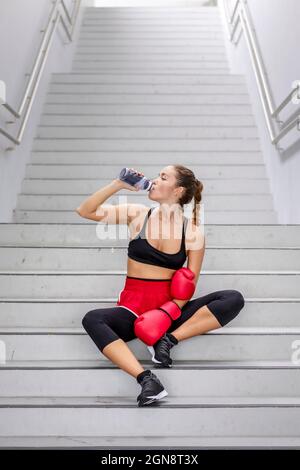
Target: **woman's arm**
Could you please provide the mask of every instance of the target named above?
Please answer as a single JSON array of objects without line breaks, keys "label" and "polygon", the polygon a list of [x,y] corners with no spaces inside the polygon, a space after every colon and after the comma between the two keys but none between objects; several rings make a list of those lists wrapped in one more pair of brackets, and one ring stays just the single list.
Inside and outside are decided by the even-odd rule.
[{"label": "woman's arm", "polygon": [[75,210],[81,217],[97,221],[102,221],[111,224],[128,224],[128,217],[129,207],[132,204],[126,204],[126,203],[118,205],[107,204],[103,204],[107,199],[122,189],[128,189],[132,191],[138,191],[139,189],[125,182],[118,179],[114,179],[108,184],[94,193],[89,197],[78,207]]},{"label": "woman's arm", "polygon": [[[195,275],[194,281],[196,286],[198,281],[204,257],[205,249],[205,237],[200,227],[194,227],[194,236],[191,247],[188,251],[188,261],[187,266]],[[173,299],[181,309],[189,300]]]},{"label": "woman's arm", "polygon": [[116,219],[116,211],[115,206],[111,205],[104,207],[101,212],[101,207],[104,202],[110,197],[116,193],[122,188],[120,180],[113,180],[112,182],[97,191],[90,196],[85,200],[75,209],[78,214],[82,217],[94,220],[100,221],[106,216],[109,218],[108,223],[110,223],[113,218]]}]

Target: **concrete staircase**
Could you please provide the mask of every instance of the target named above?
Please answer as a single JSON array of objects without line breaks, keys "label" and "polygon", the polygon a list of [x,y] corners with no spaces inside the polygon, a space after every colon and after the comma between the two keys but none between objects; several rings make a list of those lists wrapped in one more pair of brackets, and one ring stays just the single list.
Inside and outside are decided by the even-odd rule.
[{"label": "concrete staircase", "polygon": [[[0,447],[72,447],[123,448],[297,447],[300,443],[300,367],[292,358],[300,338],[299,289],[300,225],[278,225],[244,77],[230,74],[224,47],[224,37],[218,10],[212,7],[192,8],[124,8],[86,9],[71,73],[53,75],[22,189],[14,215],[14,223],[0,225],[0,304],[0,339],[5,342],[7,361],[0,365]],[[133,379],[108,361],[98,350],[81,325],[83,314],[94,308],[113,306],[124,283],[128,238],[99,240],[96,231],[97,223],[78,217],[74,210],[83,199],[116,176],[122,166],[137,166],[149,177],[155,177],[162,166],[178,161],[192,168],[204,183],[205,227],[207,250],[195,297],[220,289],[236,288],[244,294],[246,305],[238,317],[225,327],[180,343],[172,352],[175,367],[171,370],[155,370],[170,394],[156,407],[137,409],[136,398],[140,388]],[[149,351],[139,340],[128,344],[146,367],[151,367]],[[150,204],[145,192],[135,194],[123,191],[108,201],[119,204],[119,195]]]}]

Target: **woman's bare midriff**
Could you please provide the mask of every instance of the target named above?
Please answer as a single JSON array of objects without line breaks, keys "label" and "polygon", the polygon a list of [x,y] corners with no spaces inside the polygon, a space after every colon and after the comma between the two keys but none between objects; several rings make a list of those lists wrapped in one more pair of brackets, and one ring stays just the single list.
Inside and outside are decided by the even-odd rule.
[{"label": "woman's bare midriff", "polygon": [[128,257],[127,268],[127,275],[132,277],[136,277],[150,279],[170,279],[175,271],[175,270],[139,262]]},{"label": "woman's bare midriff", "polygon": [[[127,276],[149,279],[171,279],[173,274],[176,270],[140,262],[127,257]],[[158,250],[171,254],[179,252],[181,245],[181,235],[179,238],[165,239],[160,238],[162,234],[161,229],[159,232],[159,238],[152,239],[149,235],[151,232],[151,224],[155,223],[159,224],[159,219],[152,214],[146,225],[145,235],[148,243]],[[149,209],[147,207],[147,210],[133,221],[131,223],[129,227],[130,235],[130,240],[134,239],[140,232],[146,215]],[[179,225],[175,232],[176,236],[182,233],[182,226]],[[173,233],[173,226],[171,222],[171,233]]]}]

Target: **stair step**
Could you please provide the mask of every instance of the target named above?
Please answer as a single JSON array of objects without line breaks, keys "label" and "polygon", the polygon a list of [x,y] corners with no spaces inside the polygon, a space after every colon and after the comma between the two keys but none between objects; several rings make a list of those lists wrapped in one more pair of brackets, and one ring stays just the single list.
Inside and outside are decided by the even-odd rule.
[{"label": "stair step", "polygon": [[[232,360],[221,359],[219,360],[177,360],[171,369],[153,369],[154,366],[149,357],[141,362],[146,366],[151,366],[152,369],[161,375],[165,373],[170,373],[179,369],[183,374],[182,370],[206,370],[213,371],[226,370],[226,374],[231,370],[252,370],[250,371],[262,370],[262,376],[267,377],[269,370],[291,370],[295,371],[295,377],[299,379],[299,374],[298,372],[299,366],[291,361],[277,360],[242,360],[241,358]],[[97,369],[104,370],[115,370],[115,373],[120,374],[120,369],[108,360],[95,359],[84,360],[81,358],[76,360],[72,359],[58,359],[46,360],[40,359],[22,360],[8,360],[4,363],[0,363],[1,372],[8,370],[56,370],[75,370],[78,378],[78,374],[77,369],[84,370]],[[123,376],[128,380],[133,380],[127,375]],[[278,382],[277,385],[284,384],[284,382]],[[216,376],[211,371],[212,377]],[[298,395],[297,390],[293,389]],[[98,371],[96,376],[99,377]],[[185,385],[183,380],[181,383]],[[57,382],[52,383],[57,385]],[[185,391],[187,392],[186,386]]]},{"label": "stair step", "polygon": [[[66,298],[62,299],[10,299],[2,298],[0,302],[1,309],[0,326],[1,330],[13,327],[17,330],[27,328],[29,324],[37,329],[62,328],[72,328],[81,326],[81,323],[84,313],[97,308],[110,308],[115,306],[118,298],[99,298],[95,300]],[[249,328],[255,328],[260,330],[264,328],[274,329],[300,328],[300,317],[299,313],[300,303],[300,299],[291,299],[245,298],[245,305],[243,309],[243,314],[236,317],[226,326],[222,329]]]},{"label": "stair step", "polygon": [[172,7],[168,6],[161,6],[133,7],[106,7],[104,8],[86,7],[83,16],[85,18],[89,17],[94,18],[123,18],[139,17],[137,18],[146,17],[164,17],[162,16],[170,17],[177,16],[181,17],[188,14],[193,17],[198,16],[219,16],[219,10],[211,6],[202,5],[192,6],[184,6],[172,5]]},{"label": "stair step", "polygon": [[[39,397],[33,397],[27,396],[25,397],[0,397],[0,412],[6,408],[14,409],[23,408],[42,408],[79,409],[92,408],[96,409],[100,408],[109,409],[119,408],[124,409],[137,407],[136,397],[113,397],[109,396],[79,397],[68,396],[60,397],[51,396]],[[190,397],[176,397],[169,395],[159,402],[165,408],[226,408],[253,408],[264,407],[289,408],[294,407],[295,411],[300,405],[300,397],[235,397]]]},{"label": "stair step", "polygon": [[[90,299],[102,297],[117,297],[123,288],[126,272],[122,271],[86,271],[81,269],[80,271],[65,272],[52,270],[47,273],[23,272],[0,274],[0,298],[58,298],[73,297],[85,299]],[[196,287],[194,297],[198,297],[207,293],[219,290],[235,288],[241,291],[245,297],[298,298],[299,294],[298,284],[300,277],[300,271],[291,271],[287,272],[277,271],[207,271],[201,274],[201,280]]]},{"label": "stair step", "polygon": [[[262,334],[247,334],[204,334],[199,337],[191,337],[189,341],[181,342],[172,351],[172,357],[175,365],[177,360],[184,361],[234,361],[238,357],[240,361],[289,361],[299,367],[296,348],[299,341],[299,333],[288,333],[276,334],[268,333]],[[32,360],[58,360],[95,360],[102,356],[99,350],[87,333],[83,334],[69,334],[35,333],[13,334],[0,334],[0,339],[6,346],[6,361],[15,360],[19,361]],[[150,360],[151,356],[145,344],[136,338],[129,342],[129,346],[139,361]],[[86,312],[83,307],[82,314],[82,319]]]},{"label": "stair step", "polygon": [[156,16],[145,11],[146,15],[119,15],[115,16],[111,15],[93,15],[83,14],[81,26],[84,26],[88,24],[110,25],[131,26],[132,24],[137,25],[145,24],[152,25],[183,25],[187,26],[194,25],[217,25],[221,26],[221,18],[219,14],[204,14],[196,11],[189,13],[188,11],[184,11],[179,15],[170,13],[170,15],[160,15]]},{"label": "stair step", "polygon": [[[148,115],[130,115],[130,125],[141,126],[151,126],[155,124],[162,126],[170,125],[179,127],[180,126],[189,125],[213,127],[224,127],[224,123],[228,126],[236,127],[240,126],[247,127],[253,127],[254,121],[252,116],[213,116],[209,115],[205,116],[178,116]],[[45,114],[41,117],[41,126],[81,126],[124,126],[128,127],[128,116],[120,115],[83,115]],[[225,160],[232,152],[209,152],[206,157],[206,153],[199,151],[196,156],[201,159],[216,155],[221,159],[221,155]],[[251,154],[255,160],[256,154],[262,156],[262,152],[240,152],[233,156],[239,156],[241,165],[244,161],[243,157]],[[182,156],[187,164],[195,162],[195,152],[186,152]],[[140,156],[140,162],[145,160],[149,157],[149,153],[144,152],[144,154],[139,152]],[[174,159],[174,152],[164,152],[162,156]],[[134,158],[135,152],[131,152],[127,159]],[[112,155],[120,155],[120,152],[111,152]],[[105,158],[106,152],[98,155]],[[159,153],[150,152],[155,157]],[[75,150],[72,155],[75,156],[77,152]],[[126,151],[121,154],[126,156]],[[32,151],[32,157],[36,153]],[[86,156],[90,155],[85,152]]]},{"label": "stair step", "polygon": [[[26,178],[61,179],[83,179],[99,180],[104,178],[109,179],[114,179],[119,176],[120,171],[124,164],[113,164],[109,165],[101,164],[54,164],[31,164],[26,165]],[[238,164],[227,165],[213,164],[208,164],[204,166],[200,165],[189,165],[189,167],[201,180],[206,178],[223,179],[258,178],[266,178],[266,170],[263,164],[255,163],[257,164],[246,164],[242,165]],[[145,174],[149,179],[156,178],[161,169],[161,165],[155,164],[139,164],[139,170]],[[137,191],[135,194],[139,194]]]},{"label": "stair step", "polygon": [[221,18],[212,18],[176,19],[178,18],[170,19],[153,19],[147,19],[118,20],[96,19],[83,19],[79,34],[79,38],[91,34],[129,34],[127,33],[139,34],[147,36],[156,33],[161,36],[176,34],[185,35],[182,37],[190,37],[190,35],[196,38],[203,37],[214,38],[216,37],[221,38],[224,33]]},{"label": "stair step", "polygon": [[[116,46],[123,45],[130,46],[134,49],[138,41],[140,47],[151,46],[158,46],[160,45],[165,47],[176,46],[192,47],[211,48],[216,48],[223,47],[224,43],[221,36],[217,37],[208,37],[198,35],[190,36],[176,34],[172,33],[167,36],[160,34],[158,37],[156,34],[140,35],[136,34],[135,36],[125,35],[118,35],[115,33],[103,33],[102,36],[92,37],[88,35],[84,37],[79,36],[77,43],[77,50],[81,47]],[[229,74],[229,70],[227,66],[223,71],[218,73],[225,74],[223,73]],[[207,70],[206,73],[216,73],[216,70]],[[149,68],[148,73],[156,73],[155,70]],[[184,69],[180,69],[179,73],[185,73]],[[80,71],[72,70],[69,73],[75,73]],[[196,73],[202,72],[199,68]],[[98,73],[102,73],[102,69],[101,71],[96,72]],[[113,74],[113,71],[108,72]]]},{"label": "stair step", "polygon": [[187,54],[191,54],[196,55],[200,58],[222,58],[227,57],[225,45],[219,46],[204,47],[198,46],[193,46],[167,45],[163,45],[160,47],[156,46],[136,44],[134,50],[130,45],[118,44],[120,45],[104,46],[92,46],[88,47],[80,45],[76,47],[76,54],[88,57],[88,55],[102,54],[106,56],[118,54],[134,54],[141,55],[145,54],[160,55],[164,56],[168,54],[173,55],[178,54],[182,55]]},{"label": "stair step", "polygon": [[[268,211],[259,210],[253,211],[225,211],[205,211],[205,222],[209,224],[250,224],[248,223],[257,224],[275,224],[277,220],[277,216],[275,212],[270,210]],[[14,222],[19,223],[77,223],[79,224],[86,223],[86,219],[79,217],[78,214],[73,211],[62,210],[60,211],[49,211],[43,210],[39,211],[35,210],[14,210]],[[96,222],[90,221],[94,225]]]},{"label": "stair step", "polygon": [[[166,64],[196,64],[203,63],[206,67],[213,68],[220,68],[227,67],[227,58],[225,54],[221,54],[212,56],[208,53],[206,56],[193,53],[185,54],[173,53],[157,54],[143,53],[134,55],[129,53],[113,54],[103,54],[95,52],[97,53],[82,54],[76,53],[73,58],[73,64],[91,64],[93,63],[117,65],[129,65],[141,66],[148,63],[158,66],[163,63]],[[190,93],[193,91],[191,88]]]},{"label": "stair step", "polygon": [[[43,114],[78,114],[82,116],[87,115],[117,115],[156,116],[164,115],[170,116],[174,115],[179,116],[187,115],[192,116],[208,115],[213,116],[223,115],[224,116],[252,116],[252,107],[248,104],[240,104],[230,103],[230,107],[226,104],[211,103],[199,105],[187,104],[163,104],[158,101],[156,104],[146,103],[142,104],[124,103],[120,104],[116,103],[105,103],[94,105],[93,104],[63,103],[53,104],[45,102],[43,108]],[[222,150],[227,151],[229,150],[226,145]],[[209,148],[204,147],[200,150],[209,150]],[[176,145],[173,150],[180,150]],[[155,146],[150,150],[156,150]],[[137,147],[131,150],[137,151]],[[160,151],[165,148],[159,148]],[[224,145],[227,142],[223,141]],[[234,151],[234,148],[229,149]]]},{"label": "stair step", "polygon": [[[272,194],[238,194],[238,198],[236,194],[207,194],[205,198],[205,204],[204,209],[210,211],[222,211],[223,207],[228,207],[230,211],[242,211],[255,210],[259,207],[259,210],[271,211],[273,208]],[[81,204],[83,200],[88,198],[90,194],[79,195],[75,194],[39,194],[37,198],[36,194],[19,194],[17,198],[17,210],[43,210],[47,211],[56,210],[75,210]],[[120,204],[120,198],[122,195],[124,199],[122,202],[135,203],[147,204],[151,197],[142,190],[134,193],[125,189],[110,197],[110,204]]]},{"label": "stair step", "polygon": [[80,32],[80,37],[84,37],[90,34],[96,34],[94,35],[109,33],[123,34],[130,33],[138,34],[142,33],[147,35],[155,33],[159,34],[186,33],[188,37],[190,33],[194,33],[199,37],[219,37],[223,34],[221,21],[210,21],[205,19],[201,21],[188,21],[184,22],[154,21],[137,21],[127,22],[106,21],[102,22],[96,21],[82,22]]},{"label": "stair step", "polygon": [[47,449],[55,449],[59,448],[68,449],[75,449],[79,448],[90,449],[134,449],[138,448],[145,449],[214,449],[264,449],[268,448],[285,449],[300,448],[300,439],[297,437],[261,437],[255,436],[237,437],[204,437],[182,436],[178,437],[174,436],[162,436],[158,435],[149,437],[137,436],[132,437],[128,436],[124,437],[120,436],[75,436],[66,436],[18,436],[0,437],[0,448],[7,449],[36,449],[40,448]]},{"label": "stair step", "polygon": [[201,23],[201,24],[205,21],[220,22],[220,15],[219,11],[210,12],[206,11],[202,12],[201,7],[198,12],[196,9],[190,11],[185,9],[181,12],[177,11],[173,11],[173,7],[169,10],[169,14],[166,14],[166,11],[156,12],[159,14],[154,14],[155,12],[146,10],[137,15],[135,11],[127,12],[129,11],[120,12],[120,14],[116,14],[104,11],[105,9],[101,9],[102,11],[97,14],[99,12],[84,12],[82,18],[83,24],[90,22],[100,22],[104,24],[123,24],[130,25],[133,21],[137,24],[143,24],[144,22],[157,24],[159,22],[164,24],[181,23],[185,23],[188,25],[194,22]]},{"label": "stair step", "polygon": [[[63,220],[62,223],[35,223],[29,224],[17,223],[0,223],[0,246],[33,246],[35,247],[41,244],[45,247],[49,246],[64,247],[94,247],[99,248],[99,246],[120,247],[127,248],[129,239],[127,226],[119,226],[120,230],[124,227],[125,230],[121,232],[127,238],[103,239],[100,244],[98,235],[95,229],[95,224],[87,219],[80,218],[83,224],[76,223],[70,224]],[[274,248],[279,249],[296,248],[300,248],[300,225],[284,224],[268,224],[264,223],[260,224],[231,225],[226,222],[223,226],[205,223],[206,248],[215,248],[219,249],[224,248]]]},{"label": "stair step", "polygon": [[[138,408],[135,400],[135,407],[113,409],[109,407],[99,408],[64,408],[60,407],[48,408],[41,407],[5,408],[0,408],[1,430],[1,436],[47,436],[51,435],[84,436],[144,436],[144,437],[157,435],[156,425],[159,419],[159,435],[164,436],[188,435],[196,437],[244,437],[249,436],[277,438],[284,432],[289,436],[295,438],[299,437],[300,410],[299,406],[281,407],[268,407],[264,406],[254,407],[218,407],[195,408],[177,407],[171,408],[162,403],[148,408]],[[135,397],[131,400],[134,404]]]},{"label": "stair step", "polygon": [[[178,84],[183,85],[217,85],[225,87],[229,85],[246,85],[245,76],[236,74],[227,74],[213,73],[212,75],[196,73],[192,75],[179,70],[174,74],[166,74],[153,72],[149,73],[113,73],[108,73],[104,71],[96,73],[73,72],[67,73],[52,73],[50,81],[50,87],[54,84],[63,84],[67,83],[72,84],[112,84],[142,84],[161,85],[163,84],[174,85]],[[132,50],[129,44],[122,42],[120,46],[114,45],[108,46],[102,43],[100,46],[78,46],[78,50],[82,47],[87,48],[90,50],[94,47],[98,48],[103,47],[106,51],[110,47],[127,47]],[[160,44],[157,46],[142,46],[145,47],[158,47],[160,51],[165,47],[180,47],[175,44],[166,45]],[[183,44],[179,46],[190,49],[190,46]],[[204,46],[206,51],[208,46]]]},{"label": "stair step", "polygon": [[165,126],[161,127],[153,126],[137,127],[130,125],[126,126],[97,126],[92,127],[80,126],[55,126],[38,126],[36,134],[36,138],[41,139],[67,139],[71,138],[78,139],[109,139],[113,138],[118,139],[151,139],[155,140],[167,138],[174,139],[201,139],[199,138],[207,139],[211,138],[220,139],[256,139],[258,135],[256,126],[232,127],[215,127],[177,126],[169,127]]},{"label": "stair step", "polygon": [[[81,179],[64,180],[36,178],[24,178],[22,182],[22,194],[42,194],[55,195],[62,194],[69,195],[73,194],[80,195],[92,194],[102,187],[111,183],[110,179],[79,180]],[[248,194],[261,194],[269,195],[269,181],[267,178],[255,179],[248,178],[240,179],[202,179],[201,180],[205,188],[205,194],[207,195]],[[35,160],[38,165],[42,163],[43,157]],[[55,157],[50,158],[57,164]],[[75,164],[83,164],[81,160]],[[95,162],[100,160],[95,156]],[[67,163],[67,157],[63,163]],[[48,158],[44,157],[45,161]],[[123,194],[123,191],[118,192]]]},{"label": "stair step", "polygon": [[124,6],[122,9],[113,7],[114,12],[111,8],[102,8],[100,9],[94,8],[95,11],[84,10],[82,17],[82,22],[93,21],[104,21],[104,23],[117,22],[122,22],[126,24],[129,24],[134,21],[138,24],[139,22],[143,23],[145,21],[170,23],[173,22],[182,22],[187,21],[189,25],[190,23],[203,20],[214,21],[220,21],[220,12],[217,8],[203,9],[201,5],[196,8],[187,7],[177,8],[172,6],[167,9],[160,6],[158,10],[153,7],[147,7],[141,10]]},{"label": "stair step", "polygon": [[[224,71],[228,71],[228,63],[226,54],[220,57],[216,56],[202,56],[195,54],[177,54],[171,55],[167,54],[164,56],[161,54],[140,54],[135,57],[129,54],[114,55],[104,55],[96,54],[96,58],[87,56],[85,54],[79,56],[75,52],[72,63],[73,67],[88,67],[93,66],[118,68],[145,68],[146,70],[158,68],[168,69],[180,66],[183,70],[188,69],[194,69],[198,70],[203,68],[211,70],[218,69],[223,69]],[[94,38],[93,33],[86,34],[85,38]]]},{"label": "stair step", "polygon": [[223,145],[224,150],[248,150],[259,151],[260,147],[259,140],[255,138],[241,139],[243,138],[213,139],[206,138],[200,139],[163,139],[159,138],[155,139],[114,138],[101,139],[79,138],[75,139],[71,138],[40,138],[34,140],[33,146],[33,150],[66,150],[70,151],[77,150],[87,151],[108,150],[129,150],[132,148],[136,150],[171,150],[176,147],[177,151],[195,150],[199,148],[210,150],[220,150]]},{"label": "stair step", "polygon": [[[186,398],[190,397],[219,399],[233,397],[237,399],[251,399],[259,396],[263,399],[286,398],[299,400],[299,368],[291,363],[280,362],[260,361],[222,361],[181,362],[177,360],[172,369],[159,369],[153,368],[153,364],[143,360],[144,367],[150,368],[160,379],[172,397]],[[31,361],[7,361],[6,365],[0,364],[2,380],[0,391],[1,397],[7,399],[12,396],[17,397],[45,397],[50,396],[63,397],[67,396],[74,397],[130,397],[136,396],[137,385],[131,376],[127,375],[112,365],[99,361],[43,361],[39,360]],[[188,382],[190,387],[185,387]]]},{"label": "stair step", "polygon": [[[21,271],[19,272],[36,271],[80,271],[84,267],[87,271],[98,270],[100,265],[102,270],[122,270],[126,264],[127,258],[127,247],[113,247],[102,246],[97,248],[89,247],[47,247],[43,246],[27,247],[0,246],[0,271],[4,272]],[[294,248],[281,249],[263,248],[259,249],[253,248],[214,248],[206,247],[206,252],[201,269],[202,273],[213,271],[242,271],[251,272],[251,270],[268,272],[270,271],[287,272],[299,270],[300,262],[300,249]]]},{"label": "stair step", "polygon": [[[154,63],[154,62],[137,63],[135,62],[131,63],[125,60],[123,64],[118,61],[114,63],[110,61],[95,63],[94,61],[86,62],[78,61],[74,60],[72,67],[74,71],[87,70],[93,71],[102,70],[122,72],[123,71],[132,70],[135,72],[142,71],[167,71],[172,74],[179,67],[185,70],[193,71],[196,70],[201,70],[205,69],[209,71],[214,70],[218,70],[223,73],[228,71],[228,67],[222,62],[216,64],[202,62],[196,63],[194,61],[188,62],[178,62],[174,61],[170,62],[163,61]],[[231,100],[230,104],[234,104],[235,102]],[[202,103],[198,103],[198,105]]]},{"label": "stair step", "polygon": [[[159,94],[162,96],[173,95],[201,95],[205,94],[233,95],[247,95],[247,89],[246,84],[233,85],[229,84],[225,85],[220,88],[220,84],[161,84],[127,83],[115,83],[107,84],[89,83],[88,89],[85,83],[50,83],[47,94],[68,96],[68,94],[75,94],[79,93],[84,95],[117,94],[134,95],[134,94],[155,95]],[[100,52],[95,52],[91,58],[100,57]],[[87,58],[87,53],[82,55]],[[192,124],[195,125],[194,121]]]},{"label": "stair step", "polygon": [[[206,105],[221,105],[225,104],[236,105],[249,105],[249,97],[247,93],[228,93],[224,94],[191,92],[189,93],[179,93],[173,94],[169,93],[114,93],[116,92],[106,93],[72,93],[47,93],[47,105],[52,104],[66,104],[79,105],[77,104],[91,105],[95,108],[99,104],[99,111],[102,104],[133,105],[160,105],[180,106],[185,105],[199,106]],[[175,131],[171,130],[164,133],[161,138],[167,138],[169,134]],[[196,138],[195,131],[190,130],[191,135],[186,137]],[[156,133],[162,132],[158,126]],[[108,129],[107,138],[111,137]],[[181,136],[181,132],[178,133],[178,140]],[[234,136],[227,136],[234,139]],[[91,62],[95,64],[96,60]],[[99,138],[102,136],[100,132]],[[201,138],[201,131],[199,136]]]},{"label": "stair step", "polygon": [[171,39],[172,37],[177,38],[193,39],[197,40],[202,39],[208,39],[212,41],[217,40],[222,41],[224,33],[220,25],[209,25],[208,27],[197,25],[190,28],[186,25],[161,25],[156,25],[152,23],[148,26],[139,24],[133,25],[129,28],[111,25],[107,25],[106,27],[92,28],[82,26],[78,37],[79,41],[86,38],[98,38],[105,37],[118,38],[125,37],[139,39],[137,38],[145,39],[149,38],[160,39],[168,38]]},{"label": "stair step", "polygon": [[222,23],[220,17],[210,17],[212,18],[207,17],[183,17],[179,18],[174,17],[156,18],[116,18],[83,18],[81,25],[81,32],[92,30],[95,31],[104,31],[114,29],[119,31],[130,30],[138,30],[147,31],[152,28],[167,31],[176,29],[180,30],[199,31],[218,31],[222,30]]}]

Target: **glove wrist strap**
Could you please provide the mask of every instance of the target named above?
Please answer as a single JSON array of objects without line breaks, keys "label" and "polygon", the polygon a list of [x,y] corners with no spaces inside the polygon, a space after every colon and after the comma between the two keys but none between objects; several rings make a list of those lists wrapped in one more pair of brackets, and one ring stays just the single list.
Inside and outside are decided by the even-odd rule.
[{"label": "glove wrist strap", "polygon": [[169,313],[164,309],[160,307],[159,307],[159,311],[160,310],[167,314],[167,315],[170,319],[173,323],[173,319]]},{"label": "glove wrist strap", "polygon": [[179,306],[173,299],[171,300],[174,304],[175,302],[175,304],[180,310],[181,312],[181,307],[179,307]]},{"label": "glove wrist strap", "polygon": [[[163,312],[167,314],[167,316],[171,319],[172,323],[174,320],[170,314],[164,309],[161,307],[158,308],[163,311]],[[174,300],[171,300],[178,308],[181,314],[181,309],[178,305]]]}]

